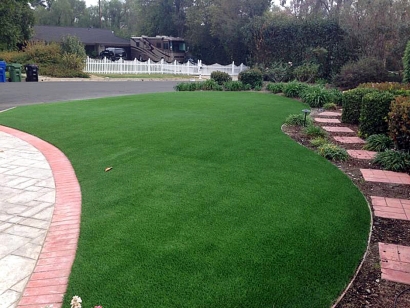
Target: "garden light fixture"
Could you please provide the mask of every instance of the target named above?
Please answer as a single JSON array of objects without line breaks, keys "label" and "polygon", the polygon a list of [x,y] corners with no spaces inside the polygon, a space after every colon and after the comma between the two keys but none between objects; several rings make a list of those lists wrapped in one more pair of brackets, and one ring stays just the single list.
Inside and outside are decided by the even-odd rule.
[{"label": "garden light fixture", "polygon": [[306,120],[307,114],[311,112],[311,110],[305,109],[301,111],[304,113],[304,122],[303,126],[306,127]]}]

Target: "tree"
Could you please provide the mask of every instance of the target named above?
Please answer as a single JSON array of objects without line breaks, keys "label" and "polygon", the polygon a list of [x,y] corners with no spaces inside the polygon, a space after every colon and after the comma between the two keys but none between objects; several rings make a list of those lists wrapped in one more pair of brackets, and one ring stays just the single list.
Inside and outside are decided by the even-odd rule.
[{"label": "tree", "polygon": [[30,30],[34,22],[33,14],[26,0],[2,0],[0,3],[0,50],[10,50],[17,49],[18,44],[24,44],[31,36],[31,32]]},{"label": "tree", "polygon": [[408,41],[406,47],[404,54],[403,61],[403,65],[404,69],[403,74],[403,82],[408,83],[410,83],[410,41]]}]

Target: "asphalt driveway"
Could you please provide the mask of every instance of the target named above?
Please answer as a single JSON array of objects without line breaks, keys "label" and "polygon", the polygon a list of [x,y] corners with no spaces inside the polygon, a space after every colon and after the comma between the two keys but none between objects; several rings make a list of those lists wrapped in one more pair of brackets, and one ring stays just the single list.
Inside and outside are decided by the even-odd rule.
[{"label": "asphalt driveway", "polygon": [[119,96],[124,95],[145,93],[166,92],[174,91],[173,87],[182,81],[54,81],[50,82],[13,82],[0,83],[0,111],[13,107],[23,105],[63,101],[97,98],[112,96]]}]

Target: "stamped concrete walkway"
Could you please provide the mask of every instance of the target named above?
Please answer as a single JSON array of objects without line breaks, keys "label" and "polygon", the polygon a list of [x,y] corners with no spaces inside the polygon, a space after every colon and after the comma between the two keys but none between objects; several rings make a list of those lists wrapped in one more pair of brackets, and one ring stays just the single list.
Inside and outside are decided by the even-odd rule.
[{"label": "stamped concrete walkway", "polygon": [[70,163],[63,153],[53,146],[38,138],[16,130],[0,126],[0,308],[22,307],[27,308],[42,307],[52,304],[54,308],[61,307],[64,294],[67,286],[68,278],[75,255],[79,233],[81,205],[81,193],[79,185]]}]

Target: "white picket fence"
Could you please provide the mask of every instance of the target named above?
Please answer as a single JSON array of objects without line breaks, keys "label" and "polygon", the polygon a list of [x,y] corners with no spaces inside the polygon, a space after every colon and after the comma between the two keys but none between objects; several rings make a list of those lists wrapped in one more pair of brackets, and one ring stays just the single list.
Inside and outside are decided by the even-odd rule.
[{"label": "white picket fence", "polygon": [[102,74],[178,74],[204,76],[210,76],[213,71],[220,71],[225,72],[232,76],[237,76],[242,71],[248,69],[248,67],[242,64],[237,67],[234,63],[225,66],[217,64],[209,65],[203,65],[201,59],[196,63],[191,63],[189,62],[182,64],[176,61],[169,63],[162,60],[159,62],[155,62],[150,60],[143,62],[141,62],[136,59],[131,61],[120,59],[116,61],[112,61],[106,58],[102,59],[94,59],[87,57],[84,72]]}]

